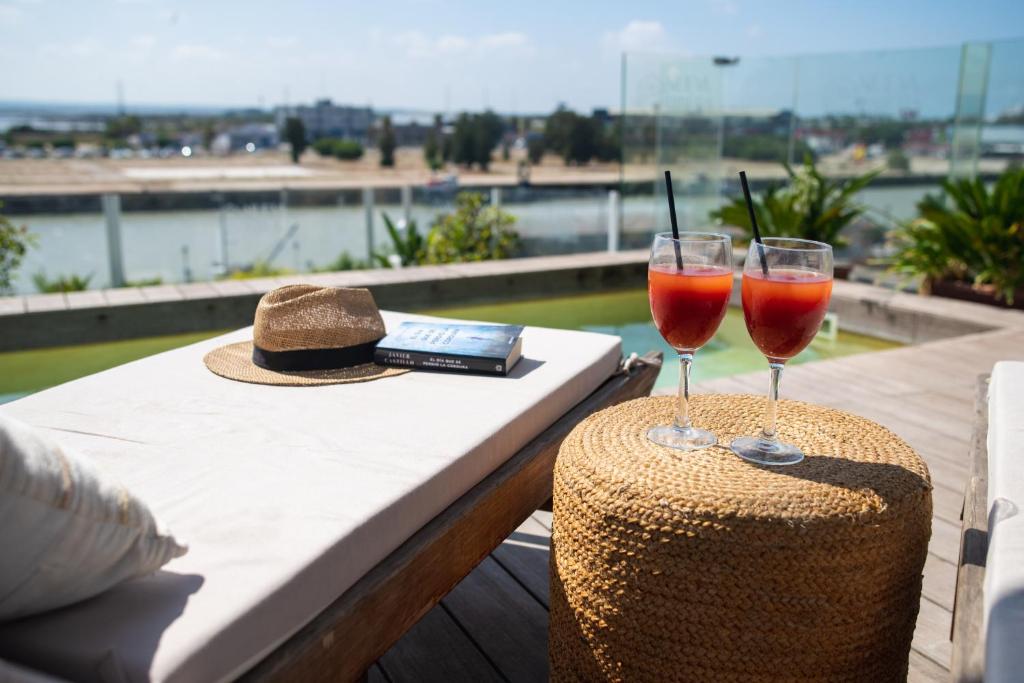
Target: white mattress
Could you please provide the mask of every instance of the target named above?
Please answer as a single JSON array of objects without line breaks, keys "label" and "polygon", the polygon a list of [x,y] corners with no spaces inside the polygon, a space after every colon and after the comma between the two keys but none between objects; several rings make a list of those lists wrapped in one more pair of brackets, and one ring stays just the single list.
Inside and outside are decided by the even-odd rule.
[{"label": "white mattress", "polygon": [[[0,410],[46,430],[66,444],[88,454],[147,501],[170,528],[190,545],[190,552],[151,577],[123,584],[102,596],[65,609],[0,626],[0,657],[74,680],[219,681],[240,675],[305,624],[400,544],[606,380],[615,371],[621,351],[619,337],[527,327],[524,333],[524,357],[508,378],[415,372],[374,382],[320,387],[271,387],[234,382],[213,375],[200,362],[205,352],[218,345],[252,337],[249,329],[117,367],[2,406]],[[388,327],[419,316],[384,313]]]},{"label": "white mattress", "polygon": [[1024,665],[1024,651],[1021,647],[1021,639],[1024,632],[1024,362],[1001,361],[995,365],[991,377],[989,397],[988,470],[988,504],[989,538],[984,590],[984,611],[986,634],[986,665],[985,680],[990,683],[1020,681]]}]

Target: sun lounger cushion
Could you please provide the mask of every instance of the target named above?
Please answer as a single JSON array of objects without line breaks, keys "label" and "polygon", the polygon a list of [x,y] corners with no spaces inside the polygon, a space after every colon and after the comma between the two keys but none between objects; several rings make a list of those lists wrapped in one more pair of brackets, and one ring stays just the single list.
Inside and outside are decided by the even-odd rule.
[{"label": "sun lounger cushion", "polygon": [[1003,361],[996,364],[992,372],[989,399],[988,462],[988,503],[989,541],[983,597],[986,638],[986,681],[998,683],[1021,680],[1021,673],[1024,669],[1024,650],[1021,646],[1021,636],[1024,631],[1024,362]]},{"label": "sun lounger cushion", "polygon": [[97,595],[123,580],[152,573],[173,558],[183,555],[186,548],[160,529],[148,507],[110,477],[103,474],[90,459],[58,445],[53,438],[0,413],[0,611],[0,621],[64,606]]},{"label": "sun lounger cushion", "polygon": [[[0,406],[0,411],[42,428],[90,455],[148,501],[156,513],[189,542],[189,552],[148,577],[124,583],[96,598],[58,611],[0,625],[0,658],[77,681],[222,681],[236,678],[289,638],[410,537],[606,381],[616,370],[622,352],[618,336],[527,327],[523,333],[523,358],[507,378],[419,372],[364,383],[314,387],[265,386],[226,380],[208,371],[201,360],[211,348],[252,337],[248,329],[134,362]],[[382,312],[387,326],[424,318]]]}]

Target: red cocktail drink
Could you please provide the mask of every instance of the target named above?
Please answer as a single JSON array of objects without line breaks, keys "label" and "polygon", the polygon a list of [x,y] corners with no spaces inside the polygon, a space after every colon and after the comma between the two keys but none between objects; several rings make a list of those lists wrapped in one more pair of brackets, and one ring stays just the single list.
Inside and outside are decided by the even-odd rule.
[{"label": "red cocktail drink", "polygon": [[756,345],[771,362],[784,362],[796,355],[808,345],[817,333],[827,311],[832,287],[832,278],[828,275],[810,271],[773,267],[766,277],[761,271],[749,269],[744,272],[742,283],[742,301],[745,321],[749,334]]},{"label": "red cocktail drink", "polygon": [[653,319],[663,338],[676,350],[691,352],[701,347],[714,335],[725,315],[729,302],[733,281],[733,275],[730,269],[715,266],[687,265],[682,271],[671,265],[659,265],[649,267],[649,296]]}]

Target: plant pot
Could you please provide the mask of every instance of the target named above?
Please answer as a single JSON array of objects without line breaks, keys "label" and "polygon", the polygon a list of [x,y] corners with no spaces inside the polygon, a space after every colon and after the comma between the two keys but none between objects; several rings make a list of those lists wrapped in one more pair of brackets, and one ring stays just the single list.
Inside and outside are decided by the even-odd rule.
[{"label": "plant pot", "polygon": [[1011,308],[1024,311],[1024,287],[1015,291],[1014,303],[1011,307],[1006,301],[997,299],[994,286],[988,285],[974,285],[970,283],[959,281],[939,280],[930,282],[930,291],[932,295],[990,305],[1002,308]]}]

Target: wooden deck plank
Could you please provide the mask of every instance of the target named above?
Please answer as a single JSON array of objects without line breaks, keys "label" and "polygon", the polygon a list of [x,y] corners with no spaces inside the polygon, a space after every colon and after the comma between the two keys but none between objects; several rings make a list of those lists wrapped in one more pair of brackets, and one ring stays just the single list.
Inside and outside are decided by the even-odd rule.
[{"label": "wooden deck plank", "polygon": [[908,683],[948,683],[950,680],[950,675],[948,670],[942,667],[927,657],[912,649],[910,654],[908,678],[907,679]]},{"label": "wooden deck plank", "polygon": [[547,646],[547,627],[548,615],[545,606],[532,597],[496,560],[488,557],[441,602],[449,613],[474,642],[479,649],[501,672],[504,678],[513,683],[527,683],[546,680],[548,675]]},{"label": "wooden deck plank", "polygon": [[945,609],[952,611],[953,606],[954,590],[956,579],[956,565],[947,561],[932,553],[928,553],[923,573],[923,595]]},{"label": "wooden deck plank", "polygon": [[948,670],[951,655],[950,630],[952,622],[952,612],[926,598],[922,598],[920,605],[920,610],[912,644],[912,649],[925,656],[941,667]]},{"label": "wooden deck plank", "polygon": [[432,609],[397,642],[378,662],[390,683],[418,683],[422,681],[484,681],[501,680],[501,674],[480,652],[466,634],[444,609],[439,606]]},{"label": "wooden deck plank", "polygon": [[539,602],[546,608],[550,605],[548,600],[549,580],[548,564],[550,541],[550,531],[532,516],[514,532],[508,539],[492,552],[491,557],[495,560]]}]

